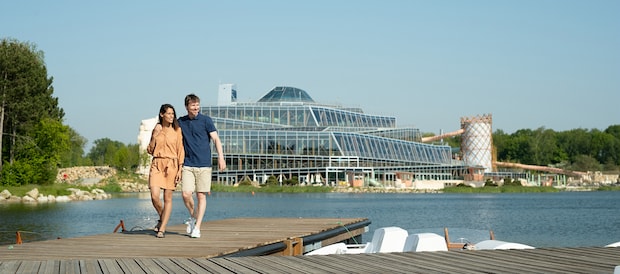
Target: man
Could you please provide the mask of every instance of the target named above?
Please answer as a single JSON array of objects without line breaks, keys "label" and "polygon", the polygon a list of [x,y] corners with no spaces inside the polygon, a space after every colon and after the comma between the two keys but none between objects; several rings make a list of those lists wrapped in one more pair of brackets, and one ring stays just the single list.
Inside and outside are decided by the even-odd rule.
[{"label": "man", "polygon": [[[212,172],[212,159],[210,143],[212,140],[218,155],[218,167],[221,172],[226,169],[222,145],[215,126],[211,118],[200,113],[200,98],[194,94],[190,94],[185,97],[185,106],[188,114],[178,119],[183,135],[183,143],[185,151],[185,155],[184,164],[182,170],[182,195],[185,205],[189,211],[190,217],[186,222],[187,226],[187,233],[193,238],[200,238],[200,228],[206,209],[206,193],[210,192]],[[194,203],[193,194],[195,191],[198,202],[198,206],[194,210]]]}]

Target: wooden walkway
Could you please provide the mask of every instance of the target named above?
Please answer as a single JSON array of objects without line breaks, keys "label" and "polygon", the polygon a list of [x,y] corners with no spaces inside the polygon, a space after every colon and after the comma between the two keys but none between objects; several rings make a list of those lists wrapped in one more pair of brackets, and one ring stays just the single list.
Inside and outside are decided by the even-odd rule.
[{"label": "wooden walkway", "polygon": [[616,266],[620,264],[620,248],[589,247],[577,248],[543,248],[524,250],[495,250],[366,254],[311,256],[258,256],[268,254],[287,255],[300,254],[300,241],[309,240],[303,244],[305,253],[312,247],[342,240],[362,234],[370,222],[366,219],[309,219],[279,218],[242,218],[203,222],[201,239],[193,239],[185,235],[185,225],[170,226],[165,239],[157,239],[151,230],[134,231],[46,241],[0,246],[0,273],[229,273],[613,273]]},{"label": "wooden walkway", "polygon": [[369,221],[364,218],[338,219],[322,218],[238,218],[203,222],[201,229],[201,238],[190,238],[185,231],[186,225],[168,226],[165,238],[157,238],[152,230],[127,231],[122,233],[113,233],[80,237],[26,243],[12,246],[0,246],[0,260],[19,259],[39,260],[58,259],[140,258],[164,257],[169,258],[209,258],[227,256],[267,255],[279,252],[283,254],[288,244],[297,248],[297,255],[304,252],[302,246],[296,244],[295,239],[323,237],[302,244],[309,245],[313,242],[323,242],[322,245],[326,245],[353,237],[361,238],[361,234],[368,230]]},{"label": "wooden walkway", "polygon": [[620,248],[590,247],[588,248],[547,248],[523,250],[490,250],[468,251],[418,252],[371,254],[296,256],[258,256],[211,258],[180,258],[176,257],[156,258],[113,258],[91,259],[0,260],[0,273],[48,273],[52,274],[65,273],[464,273],[614,273],[615,266],[620,265]]}]

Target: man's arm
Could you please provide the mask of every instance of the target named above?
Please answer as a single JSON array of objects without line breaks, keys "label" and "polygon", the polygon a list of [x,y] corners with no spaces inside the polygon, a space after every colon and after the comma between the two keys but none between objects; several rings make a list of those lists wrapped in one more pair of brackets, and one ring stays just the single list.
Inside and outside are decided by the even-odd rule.
[{"label": "man's arm", "polygon": [[226,169],[226,163],[224,157],[223,149],[222,146],[221,141],[217,132],[218,131],[214,131],[209,133],[210,137],[214,144],[218,155],[218,165],[219,171],[222,171]]}]

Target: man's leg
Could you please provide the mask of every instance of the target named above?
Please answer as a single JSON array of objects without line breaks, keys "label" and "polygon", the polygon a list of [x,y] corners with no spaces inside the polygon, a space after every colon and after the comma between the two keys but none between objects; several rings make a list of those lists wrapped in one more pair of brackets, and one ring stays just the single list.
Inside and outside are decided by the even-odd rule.
[{"label": "man's leg", "polygon": [[206,202],[207,204],[206,197],[206,193],[202,192],[196,192],[198,203],[196,218],[196,222],[195,229],[201,230],[200,229],[201,223],[203,219],[206,209]]},{"label": "man's leg", "polygon": [[185,207],[187,208],[189,213],[190,217],[195,218],[194,213],[194,205],[193,192],[185,191],[183,191],[182,194],[183,199]]},{"label": "man's leg", "polygon": [[196,189],[196,178],[192,167],[182,167],[182,193],[183,201],[185,206],[188,210],[189,216],[185,223],[187,226],[186,231],[188,234],[191,233],[194,228],[195,223],[194,204],[193,193]]},{"label": "man's leg", "polygon": [[188,167],[182,167],[182,195],[184,204],[188,211],[191,218],[194,218],[194,204],[193,193],[196,188],[196,177],[192,170],[192,168]]}]

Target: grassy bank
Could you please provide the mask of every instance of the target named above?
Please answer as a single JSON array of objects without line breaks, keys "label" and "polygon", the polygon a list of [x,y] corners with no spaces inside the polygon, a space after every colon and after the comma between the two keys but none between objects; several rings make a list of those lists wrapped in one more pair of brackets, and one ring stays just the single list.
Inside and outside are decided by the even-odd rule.
[{"label": "grassy bank", "polygon": [[[122,192],[119,182],[133,182],[141,184],[147,184],[147,181],[142,177],[135,174],[119,173],[119,174],[103,180],[95,186],[88,186],[76,184],[59,183],[48,185],[0,186],[0,191],[5,189],[15,196],[23,196],[36,187],[41,195],[50,195],[59,196],[72,194],[67,188],[77,188],[86,191],[90,191],[95,188],[103,189],[107,193],[115,193]],[[333,187],[315,186],[266,186],[256,187],[248,185],[234,186],[228,186],[215,183],[212,186],[212,192],[242,192],[249,193],[253,192],[270,193],[326,193],[335,191]],[[488,186],[476,188],[460,185],[453,187],[448,187],[437,192],[450,193],[548,193],[566,191],[571,191],[571,189],[560,189],[552,187],[501,186]],[[620,191],[620,185],[609,185],[596,188],[584,189],[595,191]],[[414,191],[409,193],[425,193],[422,191],[418,192]]]},{"label": "grassy bank", "polygon": [[217,184],[212,184],[212,192],[250,192],[273,193],[325,193],[333,191],[331,187],[313,186],[263,186],[259,187],[247,186],[228,186]]},{"label": "grassy bank", "polygon": [[562,191],[553,187],[537,187],[515,186],[497,186],[499,187],[492,186],[488,186],[475,188],[467,186],[457,186],[453,187],[448,187],[444,189],[443,193],[539,193],[554,192],[558,192]]}]

